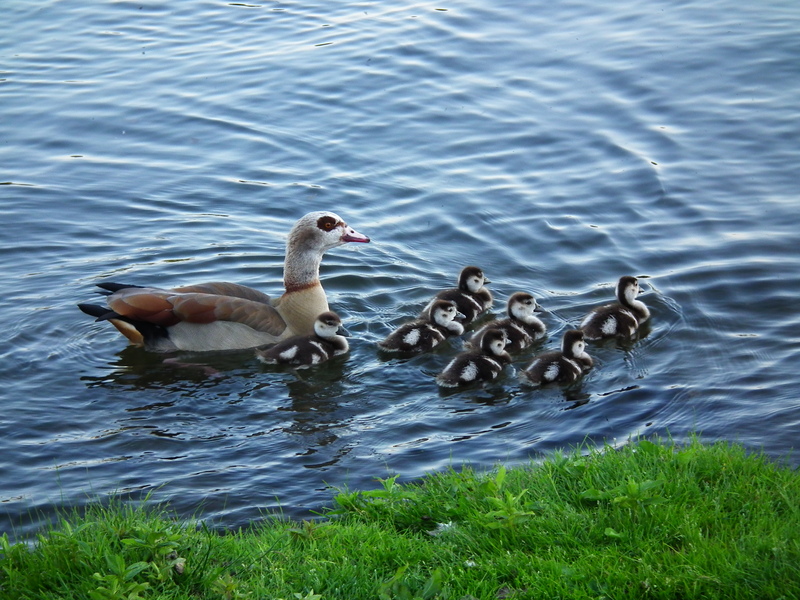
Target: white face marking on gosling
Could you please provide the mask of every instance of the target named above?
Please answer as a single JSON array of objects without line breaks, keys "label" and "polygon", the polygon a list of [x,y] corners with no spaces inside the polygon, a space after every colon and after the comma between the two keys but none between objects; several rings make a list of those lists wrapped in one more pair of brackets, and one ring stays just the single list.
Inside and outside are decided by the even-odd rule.
[{"label": "white face marking on gosling", "polygon": [[484,333],[480,344],[481,350],[483,354],[493,354],[498,356],[502,355],[509,340],[504,330],[500,329],[491,328]]},{"label": "white face marking on gosling", "polygon": [[521,321],[525,321],[533,315],[537,307],[535,299],[526,295],[514,299],[511,304],[510,312],[513,317]]},{"label": "white face marking on gosling", "polygon": [[615,291],[616,297],[621,304],[631,304],[636,300],[636,296],[642,291],[637,278],[632,276],[623,276],[618,281]]},{"label": "white face marking on gosling", "polygon": [[624,290],[624,296],[626,300],[631,305],[636,299],[641,290],[639,286],[638,281],[633,281],[635,282],[627,284]]},{"label": "white face marking on gosling", "polygon": [[488,281],[487,281],[483,272],[480,268],[473,266],[463,268],[459,276],[459,283],[458,288],[473,294],[478,293],[481,289]]},{"label": "white face marking on gosling", "polygon": [[572,348],[572,355],[576,357],[580,357],[584,354],[585,348],[585,340],[579,340],[574,342]]},{"label": "white face marking on gosling", "polygon": [[584,335],[580,330],[568,330],[562,338],[561,349],[562,354],[569,358],[570,355],[574,356],[578,345],[581,344],[581,352],[585,346]]},{"label": "white face marking on gosling", "polygon": [[447,303],[449,304],[437,306],[434,310],[433,317],[434,315],[434,320],[439,326],[448,327],[448,324],[452,322],[457,313],[457,309],[454,303]]},{"label": "white face marking on gosling", "polygon": [[496,355],[500,355],[503,353],[508,341],[506,337],[502,337],[491,342],[490,346],[492,353]]},{"label": "white face marking on gosling", "polygon": [[467,287],[470,291],[474,293],[479,291],[483,285],[484,281],[484,277],[478,275],[474,275],[467,278]]},{"label": "white face marking on gosling", "polygon": [[319,337],[328,338],[335,336],[341,324],[340,322],[317,320],[314,324],[314,328],[315,332]]}]

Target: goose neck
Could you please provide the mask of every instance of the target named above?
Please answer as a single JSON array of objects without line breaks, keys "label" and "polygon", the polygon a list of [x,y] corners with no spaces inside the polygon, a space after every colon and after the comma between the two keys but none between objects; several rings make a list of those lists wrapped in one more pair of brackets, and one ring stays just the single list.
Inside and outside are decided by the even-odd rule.
[{"label": "goose neck", "polygon": [[321,260],[321,255],[317,252],[310,250],[304,250],[289,246],[287,251],[284,268],[284,284],[287,292],[293,291],[297,291],[317,285],[319,282],[319,271]]}]

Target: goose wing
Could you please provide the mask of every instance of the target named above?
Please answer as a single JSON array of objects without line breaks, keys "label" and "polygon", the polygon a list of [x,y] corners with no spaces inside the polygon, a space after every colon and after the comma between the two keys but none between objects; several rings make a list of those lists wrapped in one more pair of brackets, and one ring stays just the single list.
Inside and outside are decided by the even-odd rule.
[{"label": "goose wing", "polygon": [[188,293],[192,292],[228,296],[250,300],[267,304],[271,302],[269,295],[252,288],[238,284],[226,282],[209,282],[205,283],[175,288],[172,291],[180,293]]},{"label": "goose wing", "polygon": [[211,289],[221,290],[220,284],[203,284],[174,290],[164,290],[156,288],[127,288],[119,290],[108,297],[108,305],[118,315],[167,327],[183,322],[198,323],[209,323],[217,321],[224,321],[240,323],[260,332],[280,337],[286,328],[286,323],[276,309],[265,302],[251,298],[268,298],[267,296],[245,287],[232,284],[222,284],[233,287],[228,290],[240,295],[228,295],[217,293],[208,293]]}]

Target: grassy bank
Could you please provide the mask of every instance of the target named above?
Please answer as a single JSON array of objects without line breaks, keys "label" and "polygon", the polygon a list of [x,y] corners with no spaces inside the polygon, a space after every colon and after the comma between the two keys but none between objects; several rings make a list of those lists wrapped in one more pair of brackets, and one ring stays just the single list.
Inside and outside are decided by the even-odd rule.
[{"label": "grassy bank", "polygon": [[169,518],[165,512],[116,505],[92,508],[87,515],[70,515],[38,538],[34,546],[10,545],[6,537],[0,549],[0,598],[7,599],[285,599],[329,600],[443,598],[456,600],[528,598],[800,599],[800,478],[796,472],[728,444],[678,446],[641,441],[621,449],[556,456],[541,465],[482,474],[466,469],[431,476],[419,484],[401,485],[394,478],[383,480],[378,490],[339,493],[334,511],[319,521],[301,523],[271,520],[245,531],[223,534]]}]

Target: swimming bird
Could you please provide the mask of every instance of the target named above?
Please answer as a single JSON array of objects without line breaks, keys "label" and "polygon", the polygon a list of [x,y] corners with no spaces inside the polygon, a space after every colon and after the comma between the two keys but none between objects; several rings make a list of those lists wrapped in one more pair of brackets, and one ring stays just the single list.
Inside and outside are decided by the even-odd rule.
[{"label": "swimming bird", "polygon": [[541,310],[532,295],[526,292],[516,292],[509,297],[507,304],[507,318],[490,322],[474,334],[468,343],[468,347],[479,348],[482,336],[490,328],[504,329],[509,340],[505,350],[510,353],[518,352],[528,347],[535,341],[544,337],[546,333],[546,326],[534,313]]},{"label": "swimming bird", "polygon": [[490,328],[482,335],[480,349],[460,353],[452,360],[436,378],[437,383],[443,387],[453,388],[478,382],[494,380],[500,373],[505,365],[511,362],[511,358],[505,349],[508,340],[505,331],[501,329]]},{"label": "swimming bird", "polygon": [[108,320],[133,344],[155,352],[235,350],[275,343],[295,335],[312,334],[317,316],[329,310],[326,294],[319,280],[319,268],[323,254],[328,250],[348,242],[370,242],[369,238],[350,227],[336,213],[321,211],[307,214],[297,221],[288,236],[284,266],[284,294],[275,299],[257,290],[235,283],[213,282],[170,289],[137,286],[105,282],[98,285],[107,296],[108,307],[92,304],[79,304],[79,309],[101,321]]},{"label": "swimming bird", "polygon": [[425,318],[416,319],[403,324],[378,344],[381,349],[391,352],[410,353],[417,353],[429,351],[448,337],[461,335],[464,330],[462,325],[455,319],[462,315],[458,310],[455,302],[448,300],[435,300],[430,307]]},{"label": "swimming bird", "polygon": [[327,311],[318,316],[314,323],[314,334],[294,336],[284,340],[269,348],[255,350],[256,356],[261,362],[268,364],[293,365],[302,368],[322,363],[336,356],[346,353],[350,349],[346,337],[348,335],[342,324],[340,317],[334,311]]},{"label": "swimming bird", "polygon": [[618,302],[606,305],[593,309],[582,321],[580,327],[584,332],[586,339],[591,340],[613,337],[630,337],[635,334],[639,326],[650,317],[650,312],[644,303],[636,299],[641,290],[637,278],[632,276],[624,276],[619,279],[616,289],[616,295]]},{"label": "swimming bird", "polygon": [[[458,309],[464,316],[463,323],[467,325],[492,306],[493,300],[492,294],[485,286],[489,281],[482,270],[475,266],[467,266],[462,269],[458,282],[458,287],[441,291],[435,295],[434,300],[441,299],[454,301],[457,305]],[[430,302],[423,312],[424,315],[430,305]]]},{"label": "swimming bird", "polygon": [[587,370],[593,366],[593,360],[585,351],[584,331],[574,329],[565,331],[562,339],[561,350],[549,352],[536,356],[525,370],[519,374],[522,379],[534,385],[542,385],[550,383],[558,383],[565,384],[574,382]]}]

